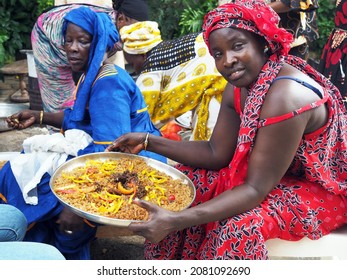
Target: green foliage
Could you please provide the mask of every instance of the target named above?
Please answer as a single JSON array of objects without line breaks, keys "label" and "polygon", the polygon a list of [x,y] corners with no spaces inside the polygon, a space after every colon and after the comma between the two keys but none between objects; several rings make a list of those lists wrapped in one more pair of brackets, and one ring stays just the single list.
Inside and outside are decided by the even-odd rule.
[{"label": "green foliage", "polygon": [[37,9],[37,16],[39,16],[42,12],[51,7],[54,6],[54,0],[36,0],[38,6]]},{"label": "green foliage", "polygon": [[323,48],[330,34],[334,27],[335,5],[335,1],[333,0],[320,0],[319,3],[319,7],[316,12],[317,14],[317,22],[319,34],[319,38],[315,41],[311,43],[310,49],[310,53],[317,58],[319,58],[321,54]]},{"label": "green foliage", "polygon": [[180,37],[181,35],[200,31],[202,26],[203,18],[207,11],[217,6],[218,2],[217,0],[153,0],[147,2],[149,6],[151,20],[158,22],[161,31],[161,35],[164,40],[168,40]]},{"label": "green foliage", "polygon": [[4,58],[4,62],[7,63],[13,61],[16,57],[20,49],[30,48],[30,35],[33,24],[33,22],[36,17],[36,3],[30,0],[0,0],[0,36],[4,36],[8,39],[2,43],[5,51]]},{"label": "green foliage", "polygon": [[179,26],[179,22],[180,16],[183,10],[186,1],[162,0],[153,0],[151,1],[147,1],[149,7],[150,15],[150,19],[154,21],[158,22],[161,33],[162,39],[167,40],[179,37],[180,33]]},{"label": "green foliage", "polygon": [[8,37],[5,35],[0,35],[0,67],[5,64],[6,59],[5,54],[5,50],[4,45],[3,47],[4,42],[8,40]]},{"label": "green foliage", "polygon": [[30,38],[32,29],[39,14],[45,9],[53,5],[54,0],[39,0],[35,1],[29,0],[0,0],[0,65],[12,62],[20,55],[20,49],[31,49],[31,42]]},{"label": "green foliage", "polygon": [[186,34],[193,33],[201,31],[204,18],[205,14],[209,11],[215,8],[218,4],[218,0],[212,1],[193,1],[184,1],[187,6],[182,12],[180,18],[179,25],[182,29],[180,31],[181,35]]}]

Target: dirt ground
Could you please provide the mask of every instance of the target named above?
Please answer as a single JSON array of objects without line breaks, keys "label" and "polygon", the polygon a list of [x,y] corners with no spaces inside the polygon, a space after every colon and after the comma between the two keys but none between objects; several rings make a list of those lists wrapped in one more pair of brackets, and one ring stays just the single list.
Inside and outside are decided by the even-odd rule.
[{"label": "dirt ground", "polygon": [[0,132],[0,152],[20,152],[22,149],[22,144],[25,139],[34,135],[44,134],[48,134],[49,132],[47,128],[33,127],[22,130],[17,130]]}]

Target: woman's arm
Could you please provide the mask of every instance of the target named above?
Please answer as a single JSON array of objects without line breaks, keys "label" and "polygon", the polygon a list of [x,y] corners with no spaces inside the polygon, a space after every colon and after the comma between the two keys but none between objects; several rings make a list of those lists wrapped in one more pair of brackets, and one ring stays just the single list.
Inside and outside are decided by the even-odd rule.
[{"label": "woman's arm", "polygon": [[[217,170],[228,165],[233,155],[236,145],[240,121],[239,117],[232,106],[233,92],[231,87],[227,86],[224,94],[218,119],[210,140],[208,141],[175,141],[151,135],[149,135],[148,140],[147,150],[160,154],[173,160],[187,165],[214,170]],[[132,133],[124,135],[115,140],[111,146],[106,149],[110,151],[120,150],[124,152],[133,153],[137,153],[143,149],[143,143],[145,139],[145,134]]]},{"label": "woman's arm", "polygon": [[61,128],[63,121],[64,117],[64,113],[63,111],[61,112],[53,113],[47,112],[43,112],[42,119],[42,123],[48,125],[53,126],[57,128]]}]

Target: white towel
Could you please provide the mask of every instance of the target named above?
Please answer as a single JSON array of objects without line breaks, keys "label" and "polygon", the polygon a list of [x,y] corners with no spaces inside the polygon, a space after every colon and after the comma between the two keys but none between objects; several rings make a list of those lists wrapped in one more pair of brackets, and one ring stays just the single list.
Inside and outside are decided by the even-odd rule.
[{"label": "white towel", "polygon": [[65,135],[60,133],[56,133],[49,135],[36,135],[26,139],[23,143],[24,154],[20,154],[9,161],[15,178],[23,194],[23,198],[27,204],[37,205],[38,201],[37,192],[36,188],[42,177],[46,172],[52,175],[57,168],[66,161],[68,155],[77,156],[77,152],[85,147],[94,140],[88,134],[81,130],[76,129],[66,130]]}]

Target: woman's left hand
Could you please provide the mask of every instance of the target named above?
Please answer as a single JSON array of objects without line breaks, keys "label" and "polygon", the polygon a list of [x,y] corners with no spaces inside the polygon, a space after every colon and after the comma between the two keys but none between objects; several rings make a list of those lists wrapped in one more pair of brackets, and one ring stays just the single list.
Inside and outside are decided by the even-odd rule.
[{"label": "woman's left hand", "polygon": [[148,240],[153,243],[158,243],[166,237],[170,233],[175,230],[170,222],[172,217],[174,217],[175,213],[162,208],[152,203],[142,200],[134,199],[136,200],[132,201],[141,207],[146,209],[149,213],[149,217],[148,221],[142,222],[132,222],[127,228],[136,234],[144,237]]},{"label": "woman's left hand", "polygon": [[60,214],[57,223],[60,223],[59,227],[60,231],[66,234],[72,234],[77,231],[79,231],[83,229],[84,223],[83,218],[80,217],[67,208],[64,208]]}]

